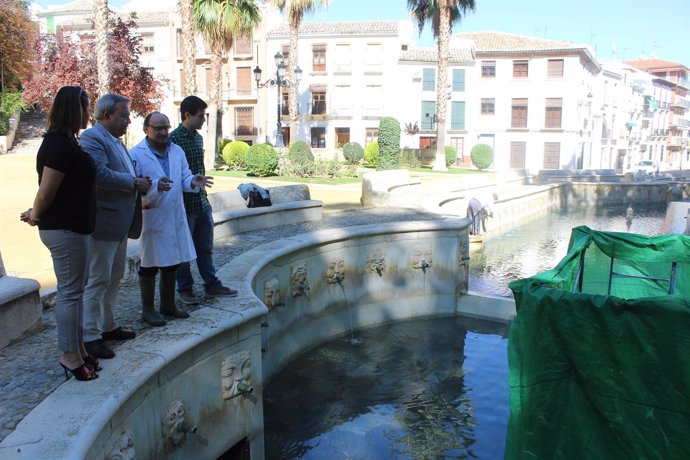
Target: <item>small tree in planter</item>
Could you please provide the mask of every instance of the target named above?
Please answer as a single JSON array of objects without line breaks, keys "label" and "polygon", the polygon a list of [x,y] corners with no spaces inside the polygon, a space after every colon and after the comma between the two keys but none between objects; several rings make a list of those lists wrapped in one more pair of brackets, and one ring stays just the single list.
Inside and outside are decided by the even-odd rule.
[{"label": "small tree in planter", "polygon": [[274,175],[278,164],[279,156],[274,147],[267,144],[257,144],[250,146],[245,155],[245,165],[248,171],[252,175],[262,177]]},{"label": "small tree in planter", "polygon": [[400,168],[400,132],[401,134],[400,124],[395,118],[389,117],[385,117],[380,120],[378,136],[379,150],[379,157],[377,170],[390,170]]},{"label": "small tree in planter", "polygon": [[477,144],[472,148],[471,153],[471,159],[474,166],[481,171],[490,167],[493,162],[494,158],[494,154],[493,150],[489,145],[485,144]]}]

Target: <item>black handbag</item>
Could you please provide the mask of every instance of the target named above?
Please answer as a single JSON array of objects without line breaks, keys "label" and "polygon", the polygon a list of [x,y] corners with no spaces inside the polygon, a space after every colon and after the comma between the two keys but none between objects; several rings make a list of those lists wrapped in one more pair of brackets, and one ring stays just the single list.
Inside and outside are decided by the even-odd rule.
[{"label": "black handbag", "polygon": [[270,191],[266,190],[268,197],[264,198],[258,190],[252,190],[248,192],[247,203],[247,207],[251,208],[260,207],[264,207],[271,206],[272,203],[270,197]]}]

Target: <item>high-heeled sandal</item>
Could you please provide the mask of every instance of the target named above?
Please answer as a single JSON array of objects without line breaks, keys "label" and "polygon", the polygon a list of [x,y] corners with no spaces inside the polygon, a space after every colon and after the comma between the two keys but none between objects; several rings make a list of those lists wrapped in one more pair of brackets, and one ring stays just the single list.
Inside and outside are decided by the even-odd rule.
[{"label": "high-heeled sandal", "polygon": [[90,355],[86,355],[88,356],[83,357],[83,362],[84,360],[85,365],[92,369],[94,371],[99,371],[103,370],[99,363],[98,359],[95,358]]},{"label": "high-heeled sandal", "polygon": [[69,378],[68,370],[74,376],[76,380],[81,381],[87,381],[97,379],[98,375],[86,365],[84,364],[74,369],[70,369],[66,366],[60,362],[60,364],[65,373],[65,379],[68,380]]}]

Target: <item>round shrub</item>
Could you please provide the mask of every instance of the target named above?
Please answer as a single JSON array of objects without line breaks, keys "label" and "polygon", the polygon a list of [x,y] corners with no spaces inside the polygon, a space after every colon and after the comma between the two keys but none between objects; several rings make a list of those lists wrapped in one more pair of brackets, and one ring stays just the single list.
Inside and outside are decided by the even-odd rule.
[{"label": "round shrub", "polygon": [[314,156],[312,152],[311,147],[303,141],[299,140],[290,145],[288,152],[288,159],[294,164],[314,163]]},{"label": "round shrub", "polygon": [[457,153],[455,148],[448,146],[447,145],[444,149],[445,153],[445,157],[446,167],[450,166],[456,162],[456,153]]},{"label": "round shrub", "polygon": [[272,145],[265,144],[257,144],[250,146],[245,155],[245,165],[248,171],[251,175],[263,177],[273,175],[278,165],[279,156]]},{"label": "round shrub", "polygon": [[395,118],[389,117],[383,117],[380,121],[378,134],[379,150],[379,157],[377,170],[392,170],[400,167],[400,124]]},{"label": "round shrub", "polygon": [[494,155],[493,149],[489,145],[485,144],[476,144],[471,150],[471,160],[473,164],[476,168],[480,170],[487,169],[493,163]]},{"label": "round shrub", "polygon": [[222,150],[222,157],[227,165],[234,169],[239,169],[244,168],[245,156],[250,146],[245,142],[241,141],[231,141],[224,146]]},{"label": "round shrub", "polygon": [[379,145],[377,141],[373,141],[366,145],[364,152],[364,159],[366,163],[373,167],[377,167],[378,163],[379,155]]},{"label": "round shrub", "polygon": [[347,163],[351,165],[359,163],[363,158],[364,150],[361,145],[356,142],[348,142],[343,147],[343,155]]}]

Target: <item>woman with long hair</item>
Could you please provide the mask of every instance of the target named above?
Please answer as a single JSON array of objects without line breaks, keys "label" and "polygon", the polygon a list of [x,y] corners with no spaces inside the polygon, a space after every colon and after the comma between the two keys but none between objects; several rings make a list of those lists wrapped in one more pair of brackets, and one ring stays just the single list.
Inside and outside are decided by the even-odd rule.
[{"label": "woman with long hair", "polygon": [[96,167],[91,157],[81,149],[78,143],[78,133],[88,125],[89,97],[80,86],[64,86],[58,91],[49,112],[47,130],[37,154],[36,162],[39,186],[32,208],[22,213],[19,219],[33,226],[38,225],[41,241],[50,250],[57,282],[57,289],[55,309],[59,349],[63,352],[60,362],[68,379],[70,373],[78,380],[92,380],[98,377],[96,372],[101,369],[97,360],[86,352],[83,341],[83,294],[88,274],[91,249],[91,235],[94,231],[96,207],[95,190]]}]

